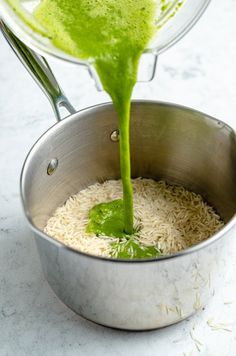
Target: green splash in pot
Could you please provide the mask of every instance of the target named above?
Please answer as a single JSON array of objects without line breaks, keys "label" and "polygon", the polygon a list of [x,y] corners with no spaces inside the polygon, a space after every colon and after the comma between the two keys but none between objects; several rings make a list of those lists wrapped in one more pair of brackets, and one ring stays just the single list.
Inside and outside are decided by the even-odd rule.
[{"label": "green splash in pot", "polygon": [[157,257],[161,255],[160,251],[154,246],[145,246],[140,244],[137,239],[136,232],[132,235],[127,235],[124,231],[124,216],[123,201],[119,199],[107,203],[103,203],[95,205],[90,211],[89,216],[89,222],[87,228],[87,233],[94,233],[98,236],[103,236],[118,237],[120,241],[111,244],[112,250],[111,257],[123,259],[131,259],[150,258]]}]

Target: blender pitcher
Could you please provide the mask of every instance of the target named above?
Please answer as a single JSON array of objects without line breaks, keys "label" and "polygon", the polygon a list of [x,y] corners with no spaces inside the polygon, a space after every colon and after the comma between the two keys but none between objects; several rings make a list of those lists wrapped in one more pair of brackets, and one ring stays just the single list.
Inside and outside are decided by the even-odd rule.
[{"label": "blender pitcher", "polygon": [[[155,21],[158,31],[144,52],[140,62],[138,78],[138,82],[144,82],[151,81],[155,74],[157,62],[157,56],[171,46],[185,35],[197,21],[205,10],[211,0],[156,0],[157,5],[156,21]],[[19,7],[13,9],[13,6],[10,6],[11,0],[0,0],[0,16],[4,22],[17,37],[35,52],[44,56],[49,56],[85,66],[94,80],[98,90],[102,90],[101,84],[93,65],[92,61],[86,61],[69,55],[54,46],[50,40],[46,37],[33,30],[27,23],[33,20],[32,13],[39,3],[40,0],[19,0]]]}]

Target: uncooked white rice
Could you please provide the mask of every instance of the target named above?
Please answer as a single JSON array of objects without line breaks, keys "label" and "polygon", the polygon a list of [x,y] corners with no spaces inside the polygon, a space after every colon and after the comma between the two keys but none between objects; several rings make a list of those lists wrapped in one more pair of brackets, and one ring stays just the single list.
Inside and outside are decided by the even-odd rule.
[{"label": "uncooked white rice", "polygon": [[[143,179],[140,178],[132,180],[134,195],[134,215],[135,225],[141,227],[138,236],[138,240],[143,244],[147,246],[155,246],[165,255],[174,253],[203,241],[215,233],[223,226],[223,222],[213,209],[204,202],[201,196],[187,190],[181,186],[170,185],[162,181],[157,182],[150,179]],[[113,200],[118,199],[122,197],[122,186],[120,180],[110,180],[103,183],[96,183],[70,197],[63,206],[57,208],[53,216],[49,219],[45,228],[44,232],[58,240],[64,244],[87,253],[100,256],[110,257],[112,249],[111,242],[119,241],[118,239],[104,236],[97,237],[95,234],[90,234],[86,233],[86,228],[88,221],[88,215],[91,208],[96,204]]]}]

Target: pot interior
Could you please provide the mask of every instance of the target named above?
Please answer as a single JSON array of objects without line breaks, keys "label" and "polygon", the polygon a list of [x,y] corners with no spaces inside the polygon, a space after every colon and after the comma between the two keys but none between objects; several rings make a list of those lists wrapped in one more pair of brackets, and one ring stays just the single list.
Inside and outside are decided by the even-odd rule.
[{"label": "pot interior", "polygon": [[[132,177],[142,177],[166,180],[168,182],[182,185],[186,188],[202,195],[207,202],[212,205],[227,223],[236,212],[236,147],[235,132],[227,125],[204,114],[183,107],[162,103],[141,101],[132,103],[131,126],[131,145]],[[101,182],[107,179],[116,179],[120,178],[119,165],[119,150],[118,143],[111,140],[111,133],[118,127],[116,113],[110,103],[83,110],[55,125],[44,134],[35,145],[27,157],[23,170],[21,183],[23,202],[28,218],[38,229],[43,230],[47,220],[58,206],[63,204],[69,196],[98,181]],[[58,159],[58,166],[52,175],[48,175],[48,165],[52,159]]]}]

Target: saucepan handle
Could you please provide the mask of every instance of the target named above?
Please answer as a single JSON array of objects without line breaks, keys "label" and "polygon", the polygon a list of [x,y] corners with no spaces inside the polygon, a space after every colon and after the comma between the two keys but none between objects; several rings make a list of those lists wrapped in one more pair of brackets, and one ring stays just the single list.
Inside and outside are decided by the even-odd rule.
[{"label": "saucepan handle", "polygon": [[71,114],[75,113],[76,111],[70,103],[60,87],[49,66],[45,58],[37,54],[29,48],[15,36],[5,24],[0,20],[0,28],[3,34],[7,41],[22,63],[31,75],[36,82],[46,95],[50,102],[52,106],[58,121],[62,120],[61,108],[64,108]]}]

